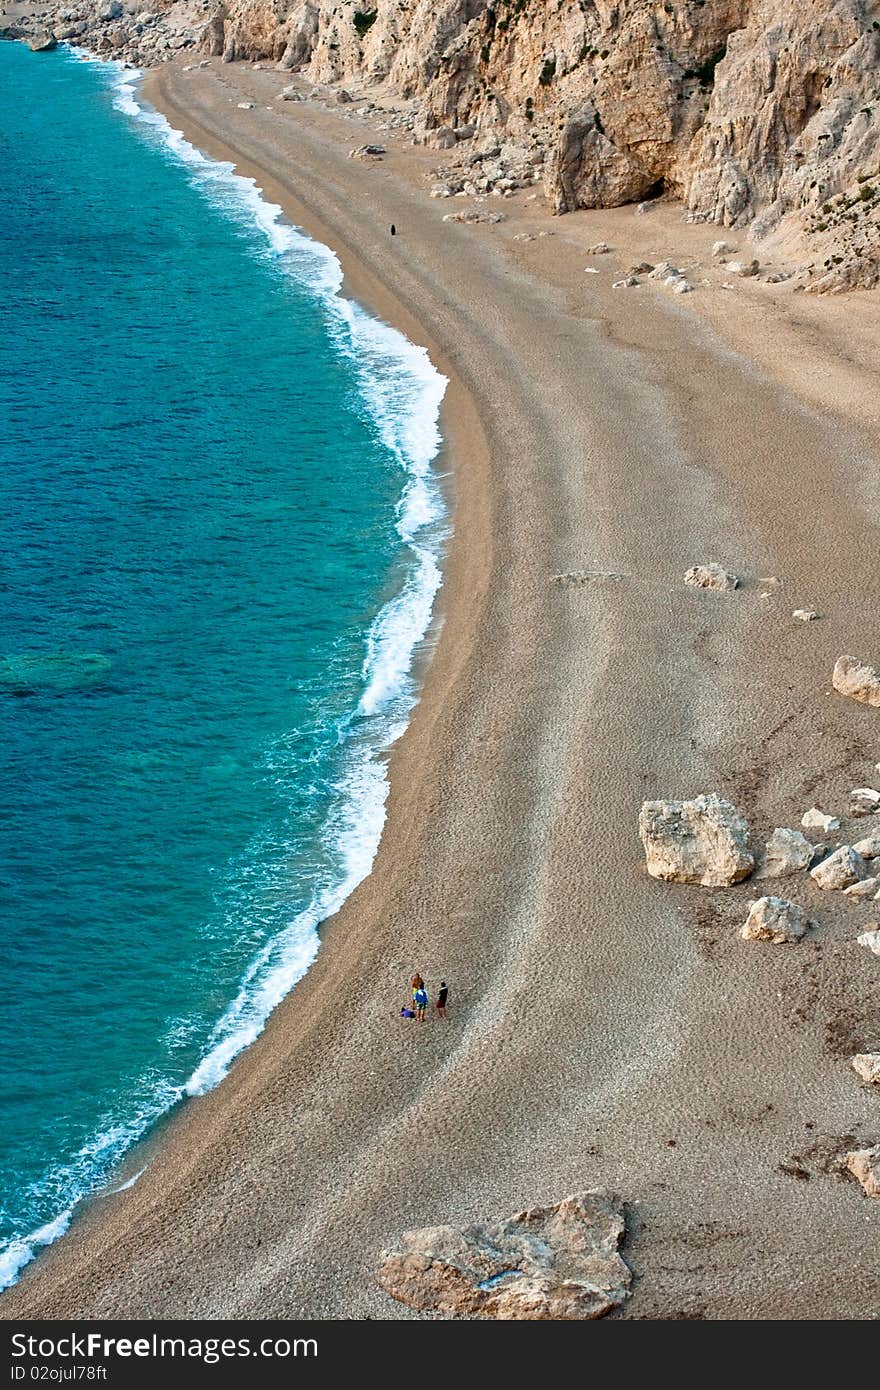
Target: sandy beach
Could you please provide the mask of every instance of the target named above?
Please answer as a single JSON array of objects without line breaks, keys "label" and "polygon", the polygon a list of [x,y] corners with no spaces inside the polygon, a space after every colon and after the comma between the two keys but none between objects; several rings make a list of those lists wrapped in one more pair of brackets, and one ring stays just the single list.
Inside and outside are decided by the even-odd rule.
[{"label": "sandy beach", "polygon": [[[97,1200],[0,1300],[0,1317],[413,1317],[376,1285],[378,1258],[408,1228],[502,1216],[591,1186],[625,1197],[634,1294],[615,1318],[864,1318],[875,1316],[880,1204],[831,1170],[837,1152],[880,1140],[880,1104],[849,1067],[852,1052],[880,1048],[879,961],[854,940],[880,913],[799,879],[793,893],[820,923],[797,947],[758,946],[737,936],[751,897],[788,888],[745,883],[720,892],[648,879],[636,826],[642,800],[720,791],[747,813],[758,844],[774,826],[797,826],[807,807],[847,808],[850,788],[877,783],[880,713],[831,694],[831,668],[842,651],[880,662],[880,298],[877,291],[821,300],[778,285],[729,279],[710,253],[718,228],[686,225],[674,203],[552,218],[526,192],[478,205],[507,220],[466,225],[442,220],[473,201],[427,197],[438,156],[327,102],[280,102],[281,74],[217,62],[188,72],[173,63],[148,76],[144,94],[207,153],[232,159],[298,222],[340,255],[350,292],[422,345],[450,380],[443,416],[455,518],[442,595],[443,625],[411,726],[393,751],[388,822],[373,872],[324,930],[318,961],[216,1091],[181,1108],[149,1150],[149,1167],[130,1191]],[[415,1027],[396,1017],[412,971],[451,983],[449,1019]],[[687,269],[696,292],[679,298],[658,282],[613,290],[632,264],[666,258]],[[686,568],[717,559],[743,578],[738,591],[719,595],[684,587]],[[388,147],[381,162],[348,157],[367,140]],[[552,578],[575,570],[594,577],[570,586]],[[819,622],[793,622],[797,607],[816,608]]]}]

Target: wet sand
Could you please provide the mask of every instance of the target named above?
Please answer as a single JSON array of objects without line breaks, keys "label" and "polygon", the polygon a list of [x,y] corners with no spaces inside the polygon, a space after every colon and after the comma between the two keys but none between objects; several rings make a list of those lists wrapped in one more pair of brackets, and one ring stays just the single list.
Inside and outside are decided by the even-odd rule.
[{"label": "wet sand", "polygon": [[[807,807],[845,808],[850,788],[877,780],[880,714],[830,694],[830,669],[843,650],[880,662],[880,388],[877,295],[817,302],[780,287],[740,282],[727,292],[709,251],[718,230],[685,226],[672,206],[550,219],[525,194],[484,204],[509,218],[497,226],[443,223],[465,200],[429,200],[427,176],[444,159],[319,104],[274,101],[287,75],[216,64],[187,74],[173,65],[150,77],[146,94],[209,153],[232,155],[296,220],[339,252],[350,291],[424,345],[451,382],[443,413],[456,517],[442,600],[444,623],[414,720],[392,755],[389,819],[373,873],[325,929],[318,961],[216,1092],[187,1104],[162,1133],[145,1174],[129,1192],[97,1201],[0,1301],[2,1317],[412,1317],[376,1286],[378,1254],[409,1227],[501,1215],[593,1185],[615,1189],[630,1202],[626,1255],[635,1271],[634,1296],[616,1317],[841,1318],[874,1316],[880,1205],[828,1169],[842,1143],[880,1140],[880,1104],[848,1067],[850,1052],[880,1047],[877,962],[854,938],[877,913],[799,880],[716,892],[649,881],[635,827],[641,800],[719,790],[742,806],[759,837],[775,825],[797,825]],[[742,943],[735,932],[758,891],[788,892],[815,911],[820,928],[795,948]],[[631,262],[666,254],[708,284],[679,299],[653,282],[633,291],[610,288]],[[449,1020],[405,1025],[396,1015],[413,969],[451,984]],[[686,567],[715,558],[744,577],[739,591],[721,596],[684,587]],[[377,165],[348,158],[348,149],[378,138],[390,151]],[[590,570],[592,581],[565,587],[553,575]],[[790,619],[804,605],[824,615],[807,626]],[[589,259],[583,248],[605,238],[613,253]]]}]

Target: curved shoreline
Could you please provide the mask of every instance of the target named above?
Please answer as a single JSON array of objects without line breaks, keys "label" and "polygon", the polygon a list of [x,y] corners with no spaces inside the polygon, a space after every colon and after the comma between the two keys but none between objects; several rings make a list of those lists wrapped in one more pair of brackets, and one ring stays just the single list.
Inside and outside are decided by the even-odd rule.
[{"label": "curved shoreline", "polygon": [[[372,874],[324,930],[326,948],[219,1088],[174,1117],[137,1187],[94,1206],[0,1303],[0,1316],[410,1316],[375,1288],[377,1253],[408,1227],[504,1213],[590,1185],[614,1186],[633,1202],[627,1252],[639,1279],[627,1316],[793,1317],[870,1315],[872,1266],[861,1197],[845,1184],[792,1182],[778,1166],[813,1130],[843,1135],[865,1109],[843,1062],[821,1045],[832,1006],[855,1013],[873,989],[867,953],[850,952],[851,930],[830,903],[821,984],[808,983],[812,948],[744,952],[733,931],[751,891],[749,884],[714,897],[646,881],[633,828],[641,796],[719,788],[743,803],[758,831],[786,821],[818,774],[825,798],[845,796],[874,727],[871,713],[821,701],[831,657],[841,642],[877,643],[878,576],[861,543],[873,504],[854,495],[857,445],[733,354],[722,352],[686,313],[584,287],[575,221],[545,248],[568,278],[530,272],[523,251],[483,228],[451,228],[406,179],[403,156],[375,169],[347,161],[340,116],[319,111],[237,114],[236,97],[272,74],[165,69],[152,77],[152,100],[209,152],[231,153],[297,221],[339,253],[352,290],[431,354],[451,383],[445,419],[456,469],[455,531],[444,586],[446,622],[408,731],[392,753],[388,820]],[[449,1026],[406,1032],[395,1019],[402,983],[415,967],[453,982]],[[749,576],[736,600],[686,592],[680,582],[686,563],[711,556]],[[787,620],[793,598],[823,604],[830,616],[806,635]],[[825,486],[814,513],[791,507],[822,465]],[[590,569],[597,582],[571,589],[552,584],[553,574]],[[762,602],[755,577],[783,574],[785,593]],[[805,989],[817,991],[812,1021],[794,1018]],[[827,1249],[837,1250],[837,1280],[827,1281]],[[847,558],[830,574],[827,553]]]},{"label": "curved shoreline", "polygon": [[[231,162],[237,173],[255,180],[265,200],[278,203],[289,220],[314,240],[330,248],[341,264],[345,278],[338,293],[363,305],[380,320],[427,349],[431,362],[449,381],[440,407],[443,441],[434,465],[450,511],[455,513],[442,585],[437,595],[429,628],[414,654],[413,667],[418,688],[417,701],[404,734],[388,750],[389,774],[388,816],[377,856],[383,852],[390,820],[405,814],[394,808],[404,773],[395,770],[414,735],[413,727],[423,703],[430,703],[435,670],[441,685],[450,680],[460,652],[443,662],[439,652],[447,613],[459,604],[468,610],[472,597],[483,590],[491,554],[491,528],[479,524],[488,490],[474,485],[480,468],[488,470],[488,447],[472,397],[421,320],[408,311],[390,288],[371,273],[337,231],[310,208],[292,188],[218,138],[176,107],[161,89],[162,69],[147,73],[140,89],[145,99],[172,122],[189,143],[214,159]],[[229,1073],[205,1094],[187,1095],[126,1155],[110,1184],[82,1200],[64,1226],[62,1251],[96,1225],[100,1227],[114,1207],[114,1199],[132,1191],[133,1178],[119,1186],[119,1177],[134,1170],[139,1180],[149,1172],[152,1160],[177,1140],[186,1144],[185,1130],[193,1112],[229,1081]],[[57,1241],[38,1249],[12,1286],[0,1295],[0,1318],[4,1318],[6,1298],[25,1281],[41,1277],[59,1252]],[[471,486],[452,486],[456,448],[468,452]],[[348,904],[317,927],[323,939]],[[273,1013],[258,1038],[244,1051],[246,1056],[275,1021]],[[459,499],[467,497],[466,516],[458,516]],[[241,1053],[229,1064],[233,1071],[245,1058]],[[275,1008],[276,1015],[291,998],[292,993]],[[411,767],[420,761],[417,753],[407,760]],[[451,453],[452,467],[440,467]],[[301,992],[305,976],[294,988]],[[461,626],[467,632],[472,626],[466,621]],[[432,697],[441,704],[442,695]]]}]

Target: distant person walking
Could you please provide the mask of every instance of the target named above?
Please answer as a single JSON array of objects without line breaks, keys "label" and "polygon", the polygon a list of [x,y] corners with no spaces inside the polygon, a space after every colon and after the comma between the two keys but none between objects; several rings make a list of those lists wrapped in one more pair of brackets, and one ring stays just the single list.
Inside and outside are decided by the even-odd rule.
[{"label": "distant person walking", "polygon": [[446,1018],[447,1014],[448,987],[445,981],[441,981],[436,1003],[437,1014],[439,1018]]},{"label": "distant person walking", "polygon": [[390,227],[390,234],[393,238],[396,234],[396,227],[393,222]]}]

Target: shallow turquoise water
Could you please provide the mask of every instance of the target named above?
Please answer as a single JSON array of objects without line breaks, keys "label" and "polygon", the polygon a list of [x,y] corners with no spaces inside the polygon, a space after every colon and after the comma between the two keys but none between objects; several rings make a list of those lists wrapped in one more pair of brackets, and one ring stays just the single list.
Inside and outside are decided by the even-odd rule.
[{"label": "shallow turquoise water", "polygon": [[379,752],[402,727],[415,695],[410,669],[438,584],[444,508],[432,468],[443,383],[422,351],[338,297],[340,270],[330,253],[299,235],[225,166],[203,160],[137,102],[131,76],[67,53],[34,56],[19,44],[0,43],[0,584],[0,754],[3,771],[0,823],[0,1288],[36,1248],[59,1233],[74,1202],[102,1181],[125,1150],[181,1095],[212,1086],[314,957],[317,924],[368,871],[381,828],[386,787]]}]

